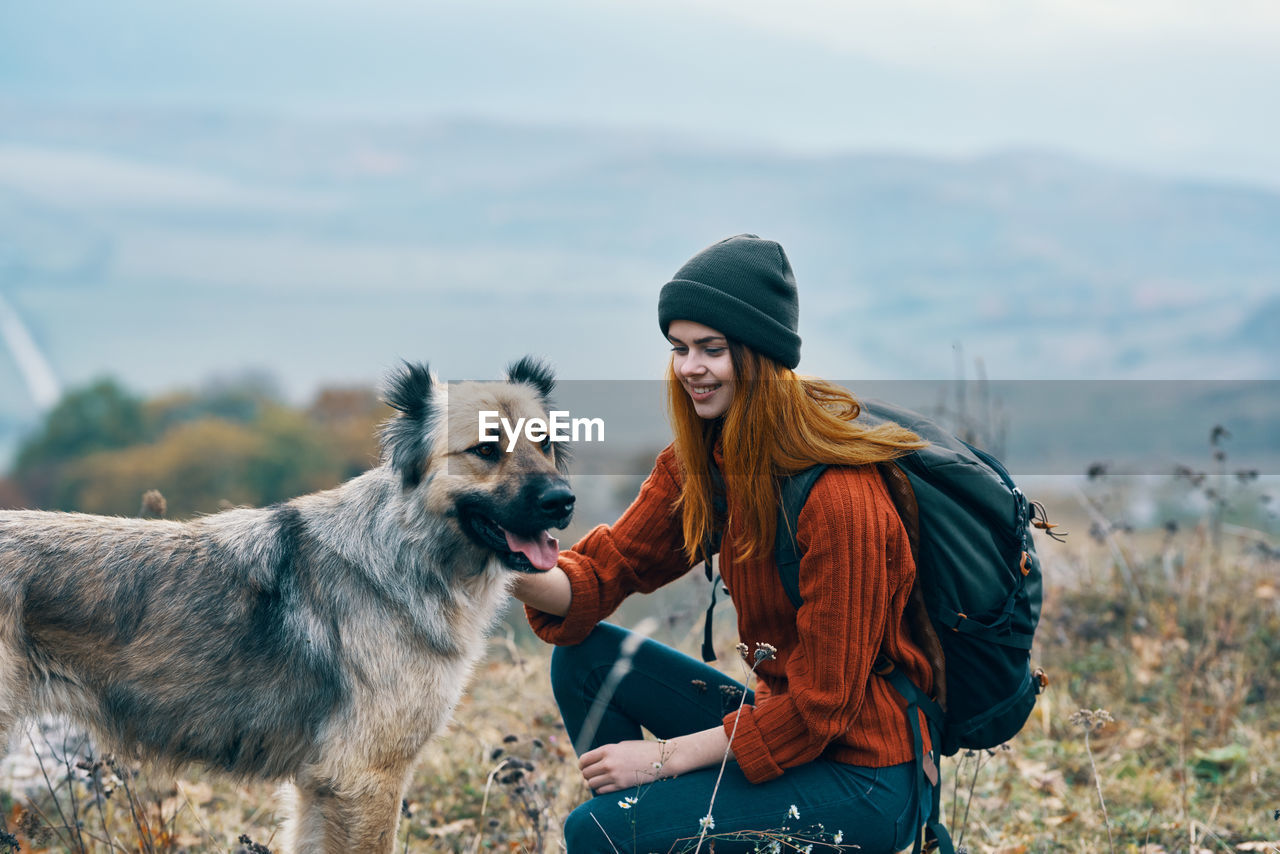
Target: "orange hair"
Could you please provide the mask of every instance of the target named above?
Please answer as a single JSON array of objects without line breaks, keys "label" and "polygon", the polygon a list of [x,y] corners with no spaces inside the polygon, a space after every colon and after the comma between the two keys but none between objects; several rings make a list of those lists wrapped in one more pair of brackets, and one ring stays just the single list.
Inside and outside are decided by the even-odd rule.
[{"label": "orange hair", "polygon": [[709,421],[698,416],[671,363],[667,366],[668,406],[674,434],[675,452],[685,477],[676,505],[682,517],[686,553],[692,563],[700,560],[716,523],[712,502],[712,448],[720,439],[724,463],[723,475],[734,499],[728,513],[744,536],[736,553],[747,558],[773,549],[779,497],[778,479],[817,464],[861,465],[891,460],[928,445],[913,432],[896,424],[886,423],[873,427],[855,422],[861,408],[854,396],[844,388],[816,377],[800,376],[779,363],[743,345],[729,341],[736,389],[729,407],[720,419]]}]

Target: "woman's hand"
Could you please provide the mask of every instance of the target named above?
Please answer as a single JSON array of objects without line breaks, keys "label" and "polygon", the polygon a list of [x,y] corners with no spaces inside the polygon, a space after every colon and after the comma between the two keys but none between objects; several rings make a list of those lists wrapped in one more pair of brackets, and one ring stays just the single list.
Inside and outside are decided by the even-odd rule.
[{"label": "woman's hand", "polygon": [[563,617],[568,613],[572,598],[571,584],[565,572],[557,566],[545,572],[516,574],[511,593],[522,602],[544,612]]},{"label": "woman's hand", "polygon": [[605,745],[582,754],[579,761],[580,768],[587,783],[597,795],[629,789],[705,767],[709,767],[734,757],[722,726],[713,728],[665,740],[631,740]]},{"label": "woman's hand", "polygon": [[645,740],[628,740],[599,747],[585,753],[580,758],[579,763],[584,779],[595,794],[603,794],[642,786],[661,778],[675,776],[675,772],[666,767],[671,755],[668,742]]}]

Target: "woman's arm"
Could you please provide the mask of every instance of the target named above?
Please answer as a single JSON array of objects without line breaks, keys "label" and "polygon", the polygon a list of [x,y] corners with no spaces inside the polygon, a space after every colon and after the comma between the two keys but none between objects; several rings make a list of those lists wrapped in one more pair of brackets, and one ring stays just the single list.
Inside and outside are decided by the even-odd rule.
[{"label": "woman's arm", "polygon": [[578,644],[632,592],[650,592],[687,572],[691,567],[683,548],[683,532],[674,505],[680,490],[673,449],[669,447],[661,453],[634,502],[612,526],[597,525],[570,549],[560,552],[557,569],[516,582],[515,595],[526,603],[526,613],[533,631],[544,641],[557,644]]},{"label": "woman's arm", "polygon": [[518,574],[511,593],[523,603],[543,612],[562,617],[568,613],[572,598],[571,584],[565,572],[557,566],[546,572]]},{"label": "woman's arm", "polygon": [[[634,788],[661,778],[678,776],[697,769],[719,765],[724,760],[730,742],[722,727],[717,727],[665,740],[631,740],[602,746],[581,755],[579,764],[585,781],[597,795]],[[730,750],[727,758],[734,756]]]}]

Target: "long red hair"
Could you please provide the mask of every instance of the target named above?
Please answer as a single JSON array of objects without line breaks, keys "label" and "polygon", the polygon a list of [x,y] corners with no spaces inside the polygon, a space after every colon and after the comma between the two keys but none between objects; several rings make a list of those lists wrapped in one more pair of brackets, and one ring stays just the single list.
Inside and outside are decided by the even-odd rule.
[{"label": "long red hair", "polygon": [[681,513],[686,553],[692,563],[704,558],[703,549],[716,523],[713,507],[712,448],[720,440],[724,464],[722,473],[733,499],[727,511],[743,538],[735,543],[737,555],[747,558],[771,550],[774,541],[779,497],[778,478],[818,464],[861,465],[891,460],[928,444],[911,431],[890,422],[873,427],[855,422],[861,408],[852,392],[819,378],[797,375],[789,368],[737,342],[729,341],[736,391],[722,419],[711,421],[699,417],[670,362],[667,369],[669,413],[673,427],[675,451],[685,477],[676,506]]}]

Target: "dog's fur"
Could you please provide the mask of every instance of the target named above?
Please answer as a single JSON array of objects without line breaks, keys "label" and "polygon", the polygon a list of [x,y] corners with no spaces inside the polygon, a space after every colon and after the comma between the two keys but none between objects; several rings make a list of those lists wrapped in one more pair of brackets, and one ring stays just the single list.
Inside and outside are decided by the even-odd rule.
[{"label": "dog's fur", "polygon": [[291,781],[295,790],[287,844],[296,852],[391,852],[407,774],[425,742],[447,721],[507,595],[512,570],[533,571],[529,559],[505,546],[502,528],[551,546],[544,529],[568,524],[574,498],[562,474],[563,447],[522,439],[513,451],[478,447],[478,411],[497,410],[507,417],[545,417],[554,380],[546,366],[527,358],[510,367],[507,382],[437,385],[422,365],[407,365],[390,379],[386,400],[398,413],[382,429],[383,464],[337,488],[262,509],[235,509],[184,523],[31,511],[0,512],[0,752],[18,719],[46,712],[65,715],[92,729],[104,749],[174,767],[193,762],[243,778]]}]

